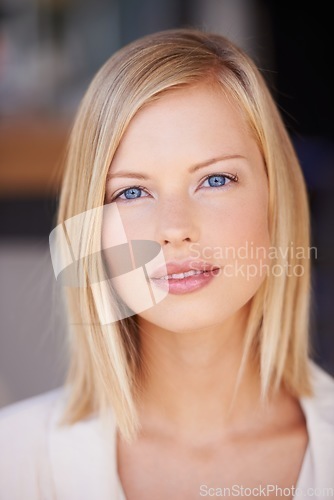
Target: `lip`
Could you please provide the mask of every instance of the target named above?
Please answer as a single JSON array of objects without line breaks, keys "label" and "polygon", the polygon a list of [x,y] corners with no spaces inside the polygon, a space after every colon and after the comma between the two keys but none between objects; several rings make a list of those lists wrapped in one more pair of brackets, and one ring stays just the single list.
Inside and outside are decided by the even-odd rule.
[{"label": "lip", "polygon": [[[154,285],[172,294],[182,294],[189,293],[202,288],[210,283],[220,272],[220,267],[210,263],[202,261],[197,261],[193,259],[182,261],[169,261],[164,266],[157,269],[151,274],[150,279]],[[184,278],[167,278],[168,275],[186,273],[190,271],[198,271],[200,272]]]},{"label": "lip", "polygon": [[192,259],[188,259],[181,261],[169,261],[163,266],[161,266],[155,270],[153,272],[150,276],[151,279],[159,279],[172,274],[186,273],[192,270],[199,271],[211,271],[219,269],[219,266],[204,261],[200,261]]}]

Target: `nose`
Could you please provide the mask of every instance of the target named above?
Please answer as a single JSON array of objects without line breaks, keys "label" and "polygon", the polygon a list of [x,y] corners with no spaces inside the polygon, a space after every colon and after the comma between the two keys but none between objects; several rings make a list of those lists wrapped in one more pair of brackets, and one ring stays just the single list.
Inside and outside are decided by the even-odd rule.
[{"label": "nose", "polygon": [[181,247],[187,243],[192,243],[198,241],[200,233],[199,222],[199,218],[196,213],[196,208],[188,201],[174,201],[170,200],[162,205],[157,213],[156,230],[156,240],[163,246],[169,245],[175,248]]}]

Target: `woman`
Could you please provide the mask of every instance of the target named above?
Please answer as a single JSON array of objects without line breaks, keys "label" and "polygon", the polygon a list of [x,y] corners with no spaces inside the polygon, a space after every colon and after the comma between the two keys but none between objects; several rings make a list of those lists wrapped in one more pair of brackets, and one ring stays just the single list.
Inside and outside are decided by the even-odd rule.
[{"label": "woman", "polygon": [[160,32],[133,42],[112,56],[95,76],[81,104],[71,136],[58,213],[58,227],[50,240],[55,272],[64,279],[69,314],[71,363],[65,386],[2,410],[0,429],[3,457],[0,491],[7,497],[79,499],[193,499],[202,496],[310,496],[322,499],[334,485],[332,466],[334,455],[334,380],[311,360],[312,348],[309,341],[310,275],[309,218],[306,189],[301,169],[277,108],[259,71],[246,55],[222,36],[187,29]]}]

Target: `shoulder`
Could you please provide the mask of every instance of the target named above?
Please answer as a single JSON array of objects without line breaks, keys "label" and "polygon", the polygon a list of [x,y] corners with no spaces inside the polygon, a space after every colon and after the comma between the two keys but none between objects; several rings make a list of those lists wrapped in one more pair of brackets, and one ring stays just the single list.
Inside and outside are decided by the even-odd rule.
[{"label": "shoulder", "polygon": [[308,480],[312,482],[312,486],[334,488],[333,468],[334,458],[334,378],[321,367],[313,361],[310,361],[310,366],[311,380],[313,388],[313,395],[310,397],[301,397],[300,402],[305,416],[309,439],[309,455],[311,458],[312,469]]},{"label": "shoulder", "polygon": [[50,391],[15,402],[1,408],[0,409],[0,431],[2,431],[8,426],[12,426],[26,420],[35,422],[35,419],[43,419],[58,400],[63,397],[65,389],[63,387],[59,387]]},{"label": "shoulder", "polygon": [[0,498],[37,498],[37,492],[44,490],[43,483],[48,477],[46,473],[47,463],[47,434],[56,409],[62,403],[65,396],[65,389],[61,387],[8,405],[0,409]]},{"label": "shoulder", "polygon": [[54,390],[23,400],[0,409],[0,497],[12,500],[35,500],[39,498],[70,500],[78,500],[95,498],[104,499],[117,497],[117,479],[115,437],[116,428],[113,412],[110,413],[109,426],[104,429],[98,416],[94,414],[73,424],[59,425],[69,395],[68,388],[61,387]]},{"label": "shoulder", "polygon": [[26,442],[36,439],[37,435],[41,435],[45,432],[55,407],[63,401],[65,396],[65,389],[62,387],[43,393],[39,395],[24,399],[6,406],[0,409],[0,446],[3,450],[3,445],[10,444],[11,450],[17,445],[21,446]]},{"label": "shoulder", "polygon": [[334,433],[334,377],[326,371],[312,360],[310,360],[310,371],[313,390],[313,396],[310,398],[301,398],[304,405],[311,410],[312,415],[321,419],[323,424],[332,428]]}]

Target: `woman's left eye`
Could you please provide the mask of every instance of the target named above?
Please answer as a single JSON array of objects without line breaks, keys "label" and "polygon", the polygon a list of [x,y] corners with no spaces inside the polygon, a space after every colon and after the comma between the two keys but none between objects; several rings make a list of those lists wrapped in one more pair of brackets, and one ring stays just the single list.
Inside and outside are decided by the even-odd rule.
[{"label": "woman's left eye", "polygon": [[227,174],[214,174],[206,177],[202,183],[201,186],[206,187],[221,187],[231,182],[237,182],[238,178],[237,174],[233,175]]},{"label": "woman's left eye", "polygon": [[141,198],[148,196],[147,192],[141,187],[139,186],[132,186],[123,190],[115,196],[113,197],[111,201],[115,201],[116,199],[120,199],[125,201],[129,201]]}]

